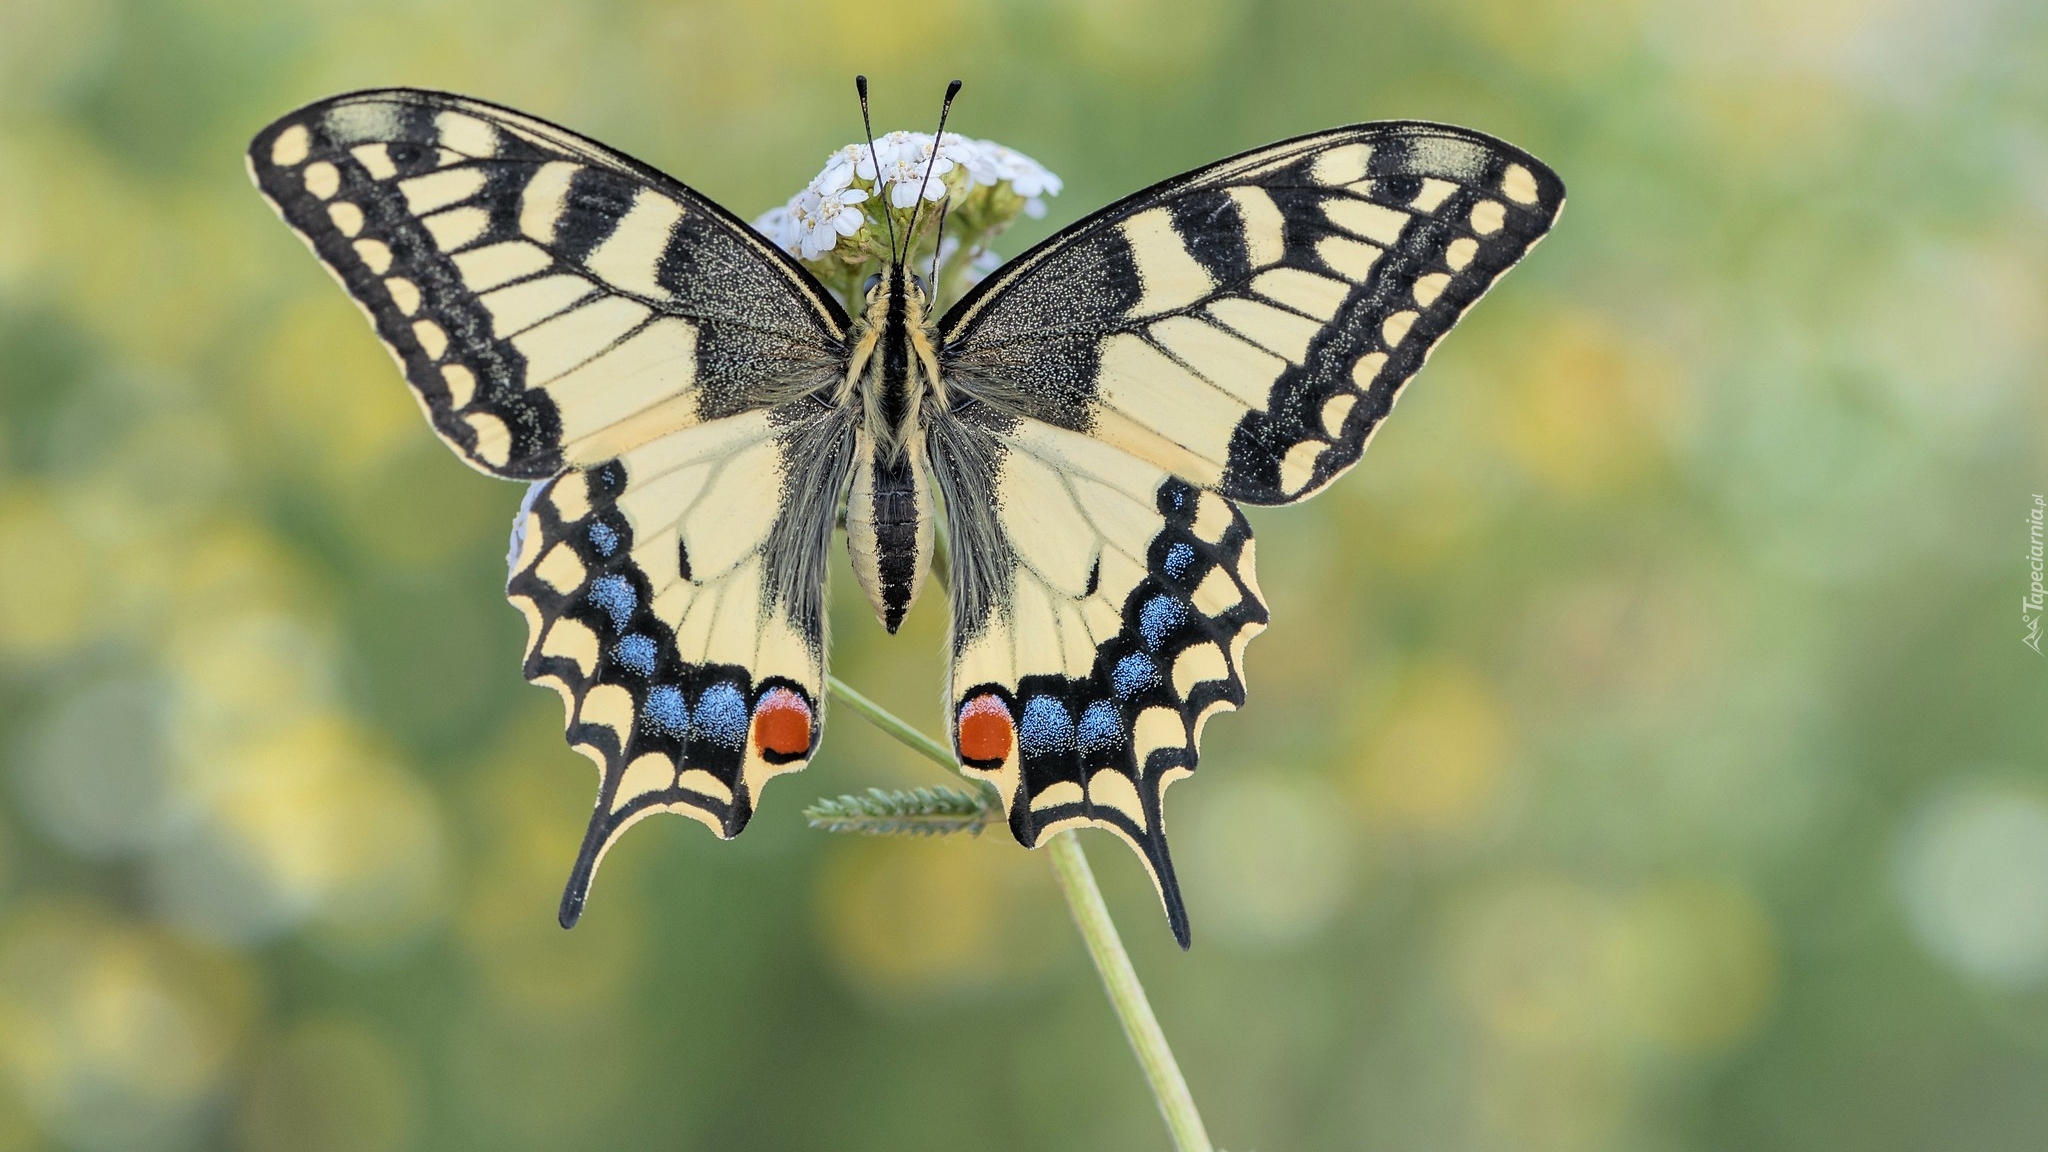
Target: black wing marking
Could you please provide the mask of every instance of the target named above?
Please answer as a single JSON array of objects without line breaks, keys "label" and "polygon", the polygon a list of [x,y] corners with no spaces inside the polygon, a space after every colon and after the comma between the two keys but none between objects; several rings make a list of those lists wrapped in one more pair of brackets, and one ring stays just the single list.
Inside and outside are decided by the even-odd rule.
[{"label": "black wing marking", "polygon": [[1563,206],[1564,186],[1549,168],[1515,147],[1468,130],[1416,122],[1388,122],[1335,129],[1249,152],[1148,188],[1072,226],[1000,270],[961,301],[942,322],[947,382],[991,407],[1093,435],[1231,498],[1262,504],[1289,503],[1315,493],[1357,461],[1372,433],[1441,335],[1549,229]]},{"label": "black wing marking", "polygon": [[543,479],[567,467],[600,463],[664,433],[793,399],[836,378],[843,360],[844,313],[807,271],[720,207],[651,167],[553,125],[488,103],[436,92],[396,89],[349,94],[310,104],[257,134],[247,157],[256,185],[361,305],[404,372],[435,430],[474,467],[509,479]]}]

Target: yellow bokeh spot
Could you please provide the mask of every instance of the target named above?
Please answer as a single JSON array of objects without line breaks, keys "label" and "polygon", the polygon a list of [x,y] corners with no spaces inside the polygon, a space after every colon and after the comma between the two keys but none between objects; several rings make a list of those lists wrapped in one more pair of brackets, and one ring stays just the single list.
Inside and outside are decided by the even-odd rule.
[{"label": "yellow bokeh spot", "polygon": [[268,1047],[254,1066],[231,1125],[240,1147],[248,1152],[395,1152],[409,1143],[416,1122],[417,1102],[392,1046],[365,1023],[335,1019],[301,1023]]},{"label": "yellow bokeh spot", "polygon": [[979,0],[863,0],[857,3],[841,1],[824,5],[832,42],[847,60],[859,60],[866,69],[882,69],[928,58],[958,40],[965,26],[980,23],[986,16]]},{"label": "yellow bokeh spot", "polygon": [[407,437],[431,434],[421,429],[421,411],[397,365],[365,324],[361,313],[324,293],[291,303],[273,327],[271,340],[248,385],[253,398],[252,419],[258,422],[266,442],[275,443],[286,465],[306,468],[338,487],[359,483],[400,448]]},{"label": "yellow bokeh spot", "polygon": [[1699,74],[1680,78],[1675,87],[1687,105],[1714,155],[1726,167],[1778,172],[1788,165],[1807,167],[1854,136],[1852,114],[1858,110],[1840,84],[1824,76],[1807,73],[1753,75],[1701,70]]},{"label": "yellow bokeh spot", "polygon": [[[24,1105],[45,1127],[173,1126],[205,1104],[230,1069],[254,1006],[250,975],[238,959],[110,918],[90,905],[40,904],[13,916],[0,940],[0,1066]],[[102,1109],[117,1111],[117,1116],[93,1114]]]},{"label": "yellow bokeh spot", "polygon": [[1621,919],[1622,975],[1618,996],[1624,1026],[1632,1035],[1663,1048],[1688,1053],[1725,1049],[1753,1033],[1773,1000],[1779,974],[1775,936],[1764,910],[1747,890],[1722,882],[1688,880],[1665,883],[1638,895],[1624,906]]},{"label": "yellow bokeh spot", "polygon": [[1678,399],[1679,375],[1661,354],[1624,336],[1605,319],[1583,312],[1560,315],[1526,337],[1512,372],[1504,375],[1496,406],[1498,434],[1512,457],[1550,489],[1572,497],[1622,489],[1645,474],[1657,460],[1657,426],[1671,417]]},{"label": "yellow bokeh spot", "polygon": [[1905,78],[1919,69],[1907,63],[1922,55],[1913,41],[1931,31],[1915,14],[1934,10],[1893,0],[1806,0],[1792,4],[1763,0],[1729,0],[1716,5],[1667,5],[1659,22],[1682,110],[1675,128],[1696,127],[1713,153],[1712,163],[1725,169],[1740,166],[1781,175],[1787,169],[1813,171],[1858,136],[1854,119],[1868,107],[1857,90],[1859,76],[1890,56],[1903,84],[1925,81]]},{"label": "yellow bokeh spot", "polygon": [[885,998],[980,991],[1042,968],[1051,956],[1041,917],[1031,914],[1044,908],[1050,883],[1042,857],[1026,854],[999,832],[978,838],[911,839],[903,838],[845,839],[833,852],[820,894],[822,927],[829,949],[841,968],[862,990]]},{"label": "yellow bokeh spot", "polygon": [[244,749],[333,706],[335,687],[333,639],[305,616],[314,595],[278,542],[247,523],[225,521],[203,526],[155,551],[166,569],[150,578],[150,587],[133,589],[136,608],[160,633],[158,660],[174,687],[172,721],[175,747],[191,788],[203,795],[214,795]]},{"label": "yellow bokeh spot", "polygon": [[238,749],[223,765],[213,822],[242,847],[286,906],[310,912],[323,942],[346,952],[374,952],[411,937],[439,915],[441,894],[442,838],[436,806],[424,787],[377,748],[353,723],[336,713],[322,713]]},{"label": "yellow bokeh spot", "polygon": [[1377,730],[1364,734],[1365,749],[1354,776],[1354,793],[1367,819],[1395,830],[1438,837],[1470,828],[1490,811],[1499,793],[1513,752],[1512,731],[1503,707],[1491,687],[1468,666],[1438,662],[1409,673],[1392,706],[1379,718]]},{"label": "yellow bokeh spot", "polygon": [[174,685],[173,729],[178,752],[190,775],[190,786],[210,793],[249,745],[262,742],[331,704],[333,670],[327,644],[302,622],[290,616],[259,611],[217,616],[196,612],[180,618],[161,656]]},{"label": "yellow bokeh spot", "polygon": [[1804,0],[1797,4],[1778,3],[1773,0],[1733,0],[1697,14],[1717,25],[1728,43],[1748,44],[1754,57],[1773,58],[1815,66],[1828,63],[1858,39],[1885,25],[1897,26],[1897,19],[1911,8],[1900,0]]},{"label": "yellow bokeh spot", "polygon": [[1490,1041],[1518,1050],[1623,1050],[1639,1046],[1692,1055],[1724,1050],[1753,1034],[1773,1000],[1778,978],[1775,938],[1768,919],[1750,892],[1717,880],[1681,879],[1658,883],[1626,897],[1615,897],[1561,878],[1530,874],[1499,881],[1458,901],[1446,922],[1444,960],[1449,981]]},{"label": "yellow bokeh spot", "polygon": [[14,140],[0,135],[0,289],[15,291],[19,283],[28,279],[36,266],[44,257],[45,240],[42,219],[44,211],[40,202],[47,192],[28,159]]},{"label": "yellow bokeh spot", "polygon": [[55,654],[76,641],[86,627],[97,594],[96,567],[92,550],[71,521],[47,495],[22,486],[0,498],[0,590],[0,657],[44,658]]},{"label": "yellow bokeh spot", "polygon": [[257,610],[280,610],[312,600],[295,563],[277,539],[248,521],[223,520],[200,528],[179,540],[172,592],[178,598],[181,614],[192,617]]},{"label": "yellow bokeh spot", "polygon": [[[195,188],[161,180],[139,180],[94,139],[47,118],[15,137],[15,158],[31,182],[62,193],[41,195],[32,209],[39,233],[36,287],[59,303],[71,318],[132,363],[160,365],[188,363],[247,313],[229,303],[251,263],[242,241],[249,234],[241,208],[205,187]],[[0,220],[14,214],[0,209]]]},{"label": "yellow bokeh spot", "polygon": [[1476,0],[1443,8],[1444,13],[1490,49],[1538,74],[1569,81],[1586,79],[1588,73],[1640,49],[1644,0]]},{"label": "yellow bokeh spot", "polygon": [[1527,876],[1510,879],[1468,896],[1453,908],[1446,925],[1444,958],[1449,982],[1481,1028],[1496,1041],[1524,1047],[1595,1046],[1613,1034],[1613,997],[1621,974],[1618,913],[1611,902],[1586,887],[1555,877]]},{"label": "yellow bokeh spot", "polygon": [[1238,0],[1068,0],[1064,6],[1069,40],[1085,60],[1128,79],[1134,73],[1164,76],[1204,63],[1217,54],[1242,17]]}]

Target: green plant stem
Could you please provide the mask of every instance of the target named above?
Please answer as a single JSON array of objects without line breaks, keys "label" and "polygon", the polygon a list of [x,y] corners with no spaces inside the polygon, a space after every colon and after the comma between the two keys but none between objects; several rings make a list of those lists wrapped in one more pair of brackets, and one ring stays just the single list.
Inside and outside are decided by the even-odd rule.
[{"label": "green plant stem", "polygon": [[1179,1152],[1211,1152],[1212,1147],[1198,1111],[1111,918],[1078,838],[1071,830],[1055,834],[1047,844],[1054,872],[1104,987],[1153,1094]]},{"label": "green plant stem", "polygon": [[[1200,1115],[1111,918],[1078,838],[1070,831],[1054,834],[1047,845],[1054,873],[1111,1004],[1138,1061],[1179,1152],[1213,1152]],[[831,696],[909,747],[956,774],[960,771],[951,751],[835,677],[827,677]]]}]

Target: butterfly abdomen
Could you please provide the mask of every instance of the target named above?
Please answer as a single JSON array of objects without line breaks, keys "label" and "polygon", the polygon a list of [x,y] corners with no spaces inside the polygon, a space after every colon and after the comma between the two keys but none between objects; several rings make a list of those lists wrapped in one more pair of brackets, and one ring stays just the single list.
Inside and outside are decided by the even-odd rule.
[{"label": "butterfly abdomen", "polygon": [[916,599],[929,566],[934,540],[934,508],[929,484],[920,463],[923,458],[923,433],[912,431],[913,449],[892,461],[883,459],[871,440],[863,439],[849,498],[847,512],[848,546],[854,569],[883,626],[893,634]]}]

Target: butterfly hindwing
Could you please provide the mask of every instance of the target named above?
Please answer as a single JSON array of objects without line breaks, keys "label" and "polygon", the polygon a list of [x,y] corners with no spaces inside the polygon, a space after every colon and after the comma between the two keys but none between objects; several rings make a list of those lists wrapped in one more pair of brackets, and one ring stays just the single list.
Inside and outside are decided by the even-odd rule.
[{"label": "butterfly hindwing", "polygon": [[401,89],[356,93],[311,104],[269,125],[251,144],[248,164],[259,188],[361,305],[404,371],[435,430],[470,464],[496,476],[542,480],[570,466],[596,464],[667,432],[792,399],[832,376],[843,362],[844,313],[794,261],[711,202],[646,165],[551,124],[482,102],[440,93]]},{"label": "butterfly hindwing", "polygon": [[990,781],[1004,798],[1013,835],[1027,847],[1068,826],[1094,823],[1120,835],[1142,855],[1159,891],[1177,940],[1188,943],[1188,926],[1167,847],[1161,798],[1166,786],[1194,770],[1200,733],[1210,716],[1243,703],[1242,656],[1268,618],[1255,581],[1250,527],[1232,503],[1107,444],[1028,418],[1000,418],[984,410],[939,420],[931,457],[947,502],[954,551],[952,663],[948,696],[955,749],[967,771]]},{"label": "butterfly hindwing", "polygon": [[1233,499],[1262,504],[1286,504],[1313,494],[1357,461],[1371,433],[1439,338],[1552,224],[1563,204],[1563,185],[1546,166],[1504,142],[1461,129],[1410,121],[1341,128],[1268,147],[1180,176],[1120,202],[1062,232],[988,278],[942,320],[949,383],[988,404],[1092,435]]},{"label": "butterfly hindwing", "polygon": [[601,857],[627,826],[653,811],[674,811],[696,818],[726,838],[743,829],[766,779],[805,766],[821,735],[825,656],[822,598],[824,561],[833,523],[831,495],[844,489],[852,442],[844,422],[820,405],[775,414],[755,413],[704,424],[533,487],[515,531],[508,595],[530,621],[525,675],[563,695],[569,742],[600,767],[599,797],[562,906],[562,921],[573,924]]}]

